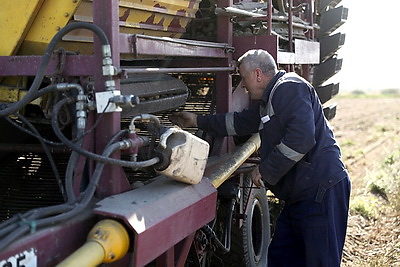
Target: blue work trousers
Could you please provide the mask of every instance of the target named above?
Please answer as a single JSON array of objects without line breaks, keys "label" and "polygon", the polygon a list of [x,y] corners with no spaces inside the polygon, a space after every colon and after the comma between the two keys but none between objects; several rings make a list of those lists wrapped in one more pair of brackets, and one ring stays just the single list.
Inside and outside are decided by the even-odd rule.
[{"label": "blue work trousers", "polygon": [[348,177],[326,191],[324,196],[321,201],[316,201],[314,197],[289,205],[285,205],[281,214],[277,221],[275,232],[268,250],[268,267],[283,266],[294,267],[299,266],[316,267],[314,266],[333,267],[340,266],[343,248],[345,240],[348,216],[350,189],[350,182]]}]

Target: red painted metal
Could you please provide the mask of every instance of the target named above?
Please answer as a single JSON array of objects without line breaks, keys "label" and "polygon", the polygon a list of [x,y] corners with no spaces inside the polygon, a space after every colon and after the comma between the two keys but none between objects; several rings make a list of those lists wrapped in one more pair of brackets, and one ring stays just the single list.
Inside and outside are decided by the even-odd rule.
[{"label": "red painted metal", "polygon": [[190,249],[192,243],[194,239],[195,233],[193,233],[187,237],[176,245],[174,246],[169,249],[159,257],[156,260],[156,266],[163,267],[183,267],[185,266],[185,262]]},{"label": "red painted metal", "polygon": [[[103,29],[107,36],[111,46],[112,54],[113,66],[119,69],[120,63],[119,38],[119,12],[118,1],[108,0],[95,0],[93,3],[93,20],[96,25]],[[104,169],[96,194],[100,198],[130,190],[130,185],[122,169],[122,167],[114,165],[107,165]],[[97,127],[95,135],[93,139],[95,146],[95,151],[99,154],[101,154],[107,142],[114,134],[120,130],[120,122],[121,117],[119,112],[105,113],[101,124]],[[102,75],[100,66],[102,66],[101,44],[98,38],[94,37],[96,67],[99,66],[94,76],[95,88],[96,92],[100,92],[105,90],[105,79]],[[119,80],[115,80],[116,91],[120,89],[120,85]],[[118,152],[113,154],[113,157],[119,158],[120,153]]]},{"label": "red painted metal", "polygon": [[[232,108],[232,82],[231,76],[229,72],[223,72],[217,74],[216,79],[216,84],[217,92],[216,96],[217,108],[217,113],[223,113],[230,112]],[[229,17],[219,16],[217,19],[217,41],[225,43],[232,45],[233,41],[233,27],[230,21]],[[222,8],[225,7],[232,6],[233,2],[232,0],[222,0],[217,2],[218,7]],[[230,65],[232,58],[230,54],[226,61],[226,65]]]},{"label": "red painted metal", "polygon": [[[216,74],[216,113],[226,113],[232,111],[232,80],[230,72],[220,72]],[[229,17],[223,16],[217,16],[217,41],[219,42],[226,43],[232,46],[233,40],[233,26],[231,22]],[[217,154],[223,154],[232,151],[234,147],[233,140],[230,138],[225,138],[220,150],[215,152]],[[217,6],[221,8],[226,7],[232,6],[234,0],[221,0],[217,2]],[[228,66],[232,64],[232,56],[230,53],[226,59],[226,65]]]},{"label": "red painted metal", "polygon": [[156,267],[173,267],[175,266],[174,257],[174,247],[172,247],[169,249],[159,257],[157,258],[156,263]]},{"label": "red painted metal", "polygon": [[[0,56],[0,76],[32,76],[36,75],[42,56]],[[68,76],[86,76],[93,75],[94,71],[93,56],[85,55],[67,55],[63,69],[62,74]],[[56,56],[53,56],[50,61],[45,73],[47,75],[53,75],[57,70],[57,61]]]},{"label": "red painted metal", "polygon": [[199,184],[193,185],[184,184],[165,177],[159,177],[153,182],[138,189],[109,197],[99,202],[94,212],[101,215],[121,219],[133,230],[135,234],[133,248],[133,266],[143,266],[162,255],[184,239],[192,235],[197,230],[212,220],[215,216],[217,192],[206,177]]},{"label": "red painted metal", "polygon": [[236,48],[234,55],[234,59],[238,59],[242,54],[248,50],[253,49],[263,49],[268,51],[272,55],[275,60],[277,60],[278,50],[278,37],[274,35],[257,35],[253,36],[235,36],[233,43]]},{"label": "red painted metal", "polygon": [[37,256],[37,266],[54,266],[75,251],[77,247],[83,244],[86,240],[87,234],[95,223],[95,219],[91,212],[86,212],[62,224],[40,230],[24,237],[15,242],[3,251],[0,251],[0,261],[4,260],[19,254],[22,255],[22,252],[27,250],[34,249]]},{"label": "red painted metal", "polygon": [[193,241],[195,236],[195,232],[194,232],[179,243],[175,246],[175,250],[177,251],[178,249],[179,253],[175,253],[175,262],[177,267],[182,267],[185,265],[186,259],[188,255]]}]

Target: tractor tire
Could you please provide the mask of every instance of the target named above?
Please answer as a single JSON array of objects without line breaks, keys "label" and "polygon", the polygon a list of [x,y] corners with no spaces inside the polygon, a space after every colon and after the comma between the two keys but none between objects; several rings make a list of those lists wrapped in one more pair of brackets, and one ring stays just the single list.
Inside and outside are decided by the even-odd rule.
[{"label": "tractor tire", "polygon": [[[248,209],[246,213],[247,217],[243,222],[241,233],[243,238],[242,245],[244,256],[245,266],[251,267],[262,266],[267,266],[268,247],[270,240],[270,221],[268,199],[267,200],[266,190],[264,189],[254,189],[250,192],[246,192],[249,196],[248,203],[249,201]],[[251,191],[247,188],[248,191]]]},{"label": "tractor tire", "polygon": [[268,246],[270,241],[270,220],[268,199],[264,188],[255,188],[249,176],[244,178],[243,187],[243,205],[247,204],[248,208],[245,212],[243,221],[237,219],[233,222],[231,232],[231,248],[228,253],[216,255],[219,261],[218,265],[213,264],[210,266],[249,267],[266,267],[267,265]]}]

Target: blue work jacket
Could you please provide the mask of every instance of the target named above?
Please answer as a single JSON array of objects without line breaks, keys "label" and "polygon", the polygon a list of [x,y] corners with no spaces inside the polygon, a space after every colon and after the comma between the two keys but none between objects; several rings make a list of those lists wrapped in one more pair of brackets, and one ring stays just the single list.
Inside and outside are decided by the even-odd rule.
[{"label": "blue work jacket", "polygon": [[321,201],[326,190],[333,186],[343,179],[348,178],[347,172],[341,159],[340,149],[328,124],[323,114],[322,106],[312,85],[296,74],[279,71],[267,85],[261,100],[257,101],[251,108],[238,112],[222,114],[197,116],[198,127],[215,136],[246,135],[259,132],[261,143],[260,151],[261,161],[259,168],[260,173],[268,188],[279,198],[289,203],[312,197],[315,197],[316,201]]}]

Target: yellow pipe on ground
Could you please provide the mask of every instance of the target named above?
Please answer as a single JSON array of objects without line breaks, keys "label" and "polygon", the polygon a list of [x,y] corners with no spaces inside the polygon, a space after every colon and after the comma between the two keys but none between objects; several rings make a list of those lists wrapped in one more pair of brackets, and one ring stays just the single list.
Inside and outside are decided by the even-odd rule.
[{"label": "yellow pipe on ground", "polygon": [[260,146],[261,141],[260,140],[259,134],[254,134],[251,138],[237,150],[233,154],[230,159],[226,161],[214,172],[210,175],[208,177],[215,188],[217,188],[231,176],[233,172],[241,166],[253,153],[257,151]]},{"label": "yellow pipe on ground", "polygon": [[93,227],[88,236],[87,242],[80,248],[56,266],[63,267],[88,266],[96,266],[102,263],[108,263],[113,262],[123,257],[129,249],[129,236],[124,226],[115,220],[106,219],[99,222]]}]

